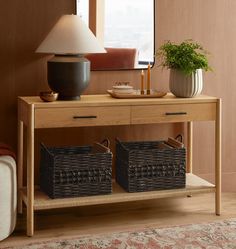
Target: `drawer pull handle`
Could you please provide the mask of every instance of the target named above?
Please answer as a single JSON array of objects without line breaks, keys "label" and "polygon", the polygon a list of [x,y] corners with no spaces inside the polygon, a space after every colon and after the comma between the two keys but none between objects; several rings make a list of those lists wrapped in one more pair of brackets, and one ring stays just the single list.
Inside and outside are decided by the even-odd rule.
[{"label": "drawer pull handle", "polygon": [[91,115],[89,116],[73,116],[74,119],[95,119],[98,117],[96,116]]},{"label": "drawer pull handle", "polygon": [[169,115],[187,115],[187,112],[167,112],[164,114]]}]

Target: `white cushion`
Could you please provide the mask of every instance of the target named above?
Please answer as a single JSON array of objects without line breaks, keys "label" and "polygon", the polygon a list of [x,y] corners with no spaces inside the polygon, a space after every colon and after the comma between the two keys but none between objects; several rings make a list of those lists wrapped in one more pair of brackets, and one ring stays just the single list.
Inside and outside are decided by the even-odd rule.
[{"label": "white cushion", "polygon": [[16,183],[17,185],[16,178],[16,163],[14,159],[10,156],[0,156],[0,241],[4,239],[10,235],[13,231],[15,227],[16,222],[17,208],[17,188]]}]

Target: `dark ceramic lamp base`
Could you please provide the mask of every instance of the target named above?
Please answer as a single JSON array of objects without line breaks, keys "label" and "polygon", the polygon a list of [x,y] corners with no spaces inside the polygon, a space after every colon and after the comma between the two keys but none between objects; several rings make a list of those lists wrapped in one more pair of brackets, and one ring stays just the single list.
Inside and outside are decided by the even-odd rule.
[{"label": "dark ceramic lamp base", "polygon": [[89,83],[90,79],[90,62],[85,58],[81,56],[63,55],[55,55],[52,59],[48,61],[48,83],[51,89],[55,92],[59,93],[58,100],[79,100],[82,93],[87,87]]}]

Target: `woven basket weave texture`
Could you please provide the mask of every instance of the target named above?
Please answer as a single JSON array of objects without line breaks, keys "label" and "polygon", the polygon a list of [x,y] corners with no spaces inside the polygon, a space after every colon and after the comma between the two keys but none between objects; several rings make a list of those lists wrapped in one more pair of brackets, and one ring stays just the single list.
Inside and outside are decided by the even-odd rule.
[{"label": "woven basket weave texture", "polygon": [[100,153],[94,153],[91,146],[58,147],[47,147],[41,143],[40,177],[40,187],[49,197],[54,198],[76,197],[103,194],[108,194],[112,192],[112,152]]},{"label": "woven basket weave texture", "polygon": [[131,142],[123,142],[117,141],[116,146],[116,180],[127,192],[138,192],[156,190],[172,189],[185,187],[186,177],[185,171],[186,157],[186,148],[175,148],[159,149],[158,144],[164,141]]}]

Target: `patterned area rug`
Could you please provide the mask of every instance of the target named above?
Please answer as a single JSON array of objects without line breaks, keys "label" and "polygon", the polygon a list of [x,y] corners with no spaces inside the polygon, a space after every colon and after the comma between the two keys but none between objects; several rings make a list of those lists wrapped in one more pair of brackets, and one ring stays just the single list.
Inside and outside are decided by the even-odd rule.
[{"label": "patterned area rug", "polygon": [[73,238],[69,239],[65,239],[43,242],[35,244],[29,244],[24,246],[10,247],[5,248],[24,249],[156,249],[160,248],[167,249],[214,249],[218,248],[229,249],[236,249],[236,219],[226,220],[217,222],[189,225],[177,226],[165,228],[155,228],[134,231],[114,233]]}]

